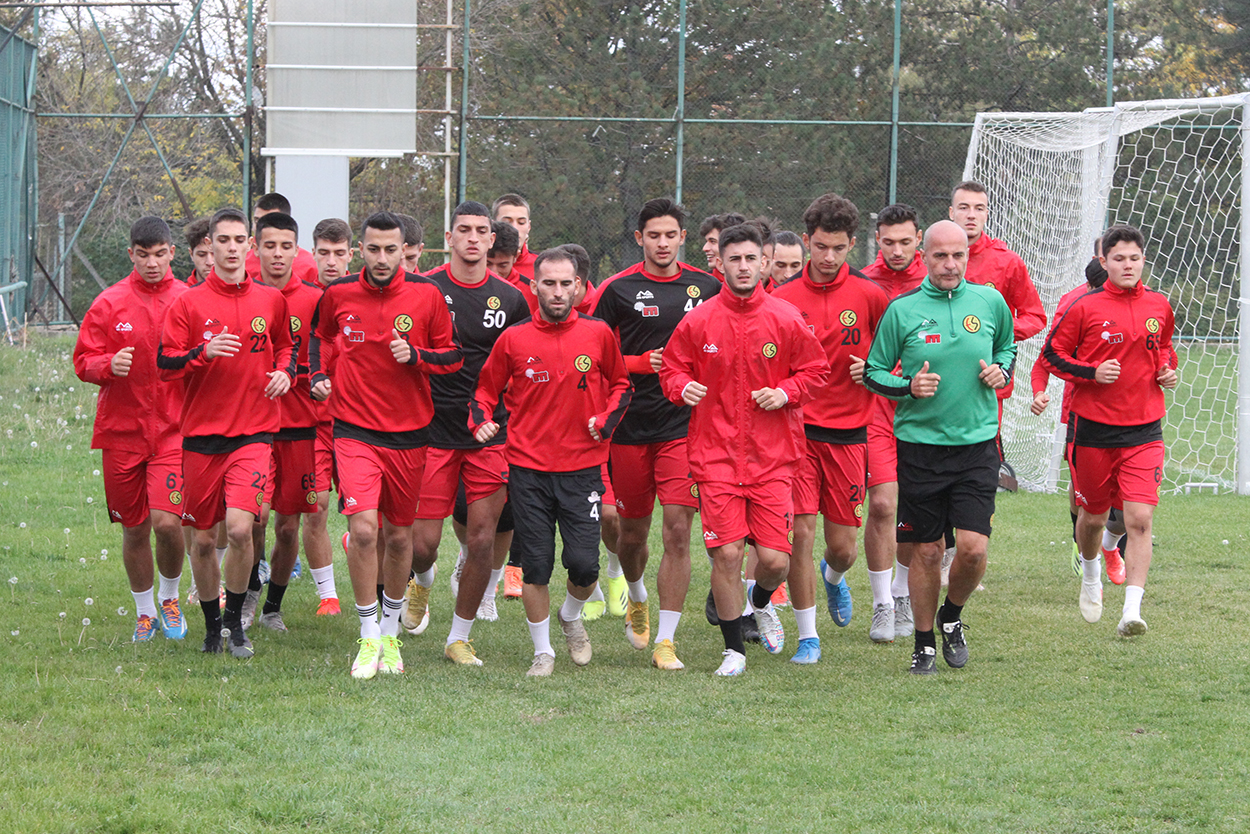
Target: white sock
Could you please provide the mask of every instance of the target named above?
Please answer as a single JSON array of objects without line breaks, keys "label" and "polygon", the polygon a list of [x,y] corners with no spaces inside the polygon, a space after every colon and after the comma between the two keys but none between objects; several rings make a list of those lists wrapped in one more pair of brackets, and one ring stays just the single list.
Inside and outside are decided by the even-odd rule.
[{"label": "white sock", "polygon": [[435,567],[431,566],[428,570],[420,573],[417,573],[415,577],[419,585],[425,588],[431,588],[434,580]]},{"label": "white sock", "polygon": [[908,582],[909,571],[909,567],[900,562],[896,562],[894,579],[891,586],[891,593],[893,597],[908,597],[910,594]]},{"label": "white sock", "polygon": [[489,583],[484,593],[484,598],[495,598],[497,593],[497,587],[504,574],[505,568],[500,568],[491,572]]},{"label": "white sock", "polygon": [[640,577],[637,581],[627,581],[629,591],[628,592],[629,599],[634,602],[647,602],[648,596],[644,582],[644,578]]},{"label": "white sock", "polygon": [[874,605],[885,605],[890,608],[894,607],[893,597],[891,591],[891,583],[892,571],[888,569],[881,571],[868,570]]},{"label": "white sock", "polygon": [[403,603],[403,599],[392,599],[384,593],[382,597],[382,615],[380,625],[380,636],[398,636],[400,621],[400,613]]},{"label": "white sock", "polygon": [[554,658],[555,654],[554,650],[551,645],[549,637],[549,617],[537,623],[527,621],[534,650],[534,655],[546,654]]},{"label": "white sock", "polygon": [[311,571],[320,599],[338,598],[336,589],[333,564],[322,568],[313,568]]},{"label": "white sock", "polygon": [[1125,599],[1123,609],[1123,618],[1141,620],[1140,606],[1144,593],[1144,587],[1129,585],[1125,589]]},{"label": "white sock", "polygon": [[618,554],[605,546],[604,548],[607,554],[607,566],[606,573],[609,578],[617,578],[623,576],[623,569],[620,563]]},{"label": "white sock", "polygon": [[831,566],[826,563],[824,570],[824,577],[827,582],[832,585],[837,585],[841,582],[845,575],[845,572],[834,571]]},{"label": "white sock", "polygon": [[216,548],[216,555],[220,566],[223,561],[227,551],[227,548],[222,548],[218,547],[220,548]]},{"label": "white sock", "polygon": [[1104,530],[1102,536],[1102,548],[1105,550],[1115,550],[1118,544],[1119,536],[1108,530]]},{"label": "white sock", "polygon": [[587,602],[591,601],[606,602],[606,599],[602,590],[600,583],[597,582],[591,595],[588,599]]},{"label": "white sock", "polygon": [[797,624],[799,636],[799,640],[810,638],[818,638],[816,626],[816,607],[802,609],[794,608],[794,613]]},{"label": "white sock", "polygon": [[357,604],[356,609],[361,626],[360,632],[361,638],[370,639],[380,638],[381,634],[377,618],[378,614],[378,606],[376,602],[374,604],[363,607]]},{"label": "white sock", "polygon": [[158,599],[162,602],[169,599],[177,599],[179,596],[179,589],[181,573],[171,578],[165,576],[158,571],[159,583],[159,594]]},{"label": "white sock", "polygon": [[458,641],[468,641],[470,636],[472,626],[474,622],[473,618],[466,619],[458,616],[453,613],[453,623],[445,645],[449,645]]},{"label": "white sock", "polygon": [[660,608],[657,628],[655,636],[655,641],[657,644],[663,640],[674,640],[675,636],[675,631],[681,618],[681,612],[661,609]]},{"label": "white sock", "polygon": [[155,619],[157,616],[157,608],[153,596],[153,589],[150,588],[145,591],[137,592],[132,592],[136,607],[136,619],[145,616],[151,617]]},{"label": "white sock", "polygon": [[752,603],[752,592],[757,582],[752,579],[745,579],[744,583],[745,601],[742,616],[748,616],[754,614],[754,609]]},{"label": "white sock", "polygon": [[570,593],[566,593],[566,598],[560,609],[559,616],[565,622],[572,622],[580,617],[585,601],[577,599]]},{"label": "white sock", "polygon": [[1084,582],[1091,585],[1101,584],[1101,558],[1097,557],[1091,560],[1086,559],[1082,557],[1081,563]]}]

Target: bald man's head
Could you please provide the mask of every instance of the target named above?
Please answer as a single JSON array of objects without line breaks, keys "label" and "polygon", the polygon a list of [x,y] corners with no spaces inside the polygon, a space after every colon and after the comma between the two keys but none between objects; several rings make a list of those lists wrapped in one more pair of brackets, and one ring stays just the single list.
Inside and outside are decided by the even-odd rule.
[{"label": "bald man's head", "polygon": [[953,290],[963,279],[967,263],[968,247],[967,235],[960,226],[949,220],[942,220],[931,225],[925,232],[923,259],[932,284],[942,290]]}]

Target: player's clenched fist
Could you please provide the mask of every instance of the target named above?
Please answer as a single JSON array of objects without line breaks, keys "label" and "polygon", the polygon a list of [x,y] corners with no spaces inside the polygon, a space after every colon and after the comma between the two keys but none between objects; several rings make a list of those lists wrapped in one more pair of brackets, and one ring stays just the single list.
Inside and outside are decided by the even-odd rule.
[{"label": "player's clenched fist", "polygon": [[134,346],[128,346],[118,351],[112,358],[110,365],[112,374],[117,377],[123,378],[128,376],[133,362]]}]

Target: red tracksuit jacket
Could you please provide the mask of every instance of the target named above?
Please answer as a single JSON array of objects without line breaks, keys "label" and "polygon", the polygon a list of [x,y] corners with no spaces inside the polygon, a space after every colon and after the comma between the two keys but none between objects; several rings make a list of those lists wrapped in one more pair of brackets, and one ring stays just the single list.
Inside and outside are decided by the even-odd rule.
[{"label": "red tracksuit jacket", "polygon": [[[292,277],[298,280],[318,284],[318,270],[316,262],[312,254],[307,250],[299,246],[292,267]],[[245,256],[245,271],[249,279],[257,281],[261,280],[261,270],[258,255],[254,250],[249,250]]]},{"label": "red tracksuit jacket", "polygon": [[[91,448],[104,448],[152,454],[179,442],[178,420],[182,409],[183,384],[162,379],[157,368],[157,354],[166,317],[171,306],[188,288],[169,273],[157,284],[149,284],[133,271],[129,276],[101,292],[84,315],[73,354],[74,369],[80,380],[100,386]],[[130,371],[127,377],[115,377],[111,369],[112,357],[124,347],[135,347]]]},{"label": "red tracksuit jacket", "polygon": [[860,270],[863,276],[873,281],[881,287],[889,300],[893,299],[918,287],[927,273],[927,269],[920,254],[915,255],[912,262],[903,270],[897,271],[887,265],[882,254],[878,252],[876,261]]},{"label": "red tracksuit jacket", "polygon": [[[1174,315],[1167,297],[1138,283],[1130,290],[1120,289],[1109,281],[1102,288],[1088,292],[1074,301],[1049,334],[1042,355],[1052,373],[1075,384],[1069,407],[1071,414],[1109,426],[1138,426],[1161,420],[1167,410],[1163,390],[1155,378],[1161,368],[1177,368],[1178,358],[1173,346]],[[1117,358],[1121,366],[1119,378],[1109,385],[1095,382],[1095,370],[1104,360]]]},{"label": "red tracksuit jacket", "polygon": [[[663,393],[671,402],[682,403],[682,392],[692,380],[709,388],[703,400],[692,409],[687,444],[691,471],[696,481],[750,484],[791,477],[806,449],[801,408],[829,375],[829,365],[819,341],[794,307],[757,287],[749,298],[737,297],[725,286],[711,302],[695,308],[680,321],[669,340],[659,375]],[[766,387],[782,389],[789,403],[774,411],[765,411],[754,402],[750,392]]]},{"label": "red tracksuit jacket", "polygon": [[[227,284],[213,270],[202,283],[181,294],[167,314],[157,361],[165,379],[183,378],[186,385],[180,424],[182,437],[216,437],[233,438],[276,432],[281,428],[279,405],[262,393],[269,383],[268,372],[283,370],[294,383],[296,376],[296,358],[293,348],[286,300],[278,290],[245,279],[239,284]],[[243,341],[238,354],[208,359],[204,354],[206,342],[227,328]]]},{"label": "red tracksuit jacket", "polygon": [[[1031,373],[1031,389],[1034,397],[1046,389],[1051,374],[1049,367],[1045,361],[1035,361]],[[1084,283],[1061,296],[1056,308],[1053,321],[1057,324],[1075,300],[1090,291],[1089,285]],[[1068,423],[1071,395],[1075,384],[1070,381],[1065,380],[1064,389],[1062,397],[1060,422],[1064,424]]]},{"label": "red tracksuit jacket", "polygon": [[[1003,296],[1012,312],[1014,341],[1020,342],[1045,330],[1047,318],[1040,298],[1022,259],[1001,241],[983,233],[969,248],[965,277],[968,281],[997,289]],[[1014,389],[1014,379],[996,393],[999,399],[1010,398]]]},{"label": "red tracksuit jacket", "polygon": [[772,297],[790,302],[798,309],[806,325],[817,337],[830,364],[831,372],[826,381],[812,388],[810,401],[803,406],[803,421],[805,425],[838,430],[861,429],[870,423],[875,397],[865,386],[852,381],[849,371],[853,356],[865,359],[878,323],[888,303],[885,291],[868,279],[852,275],[845,263],[833,281],[822,285],[811,280],[810,261],[799,276],[775,288]]},{"label": "red tracksuit jacket", "polygon": [[[568,472],[600,466],[608,459],[610,440],[630,402],[633,389],[615,333],[602,320],[580,315],[574,309],[563,323],[550,323],[537,316],[502,332],[479,375],[477,390],[470,404],[468,426],[472,433],[490,419],[502,391],[509,416],[505,455],[511,465],[549,472]],[[587,427],[592,416],[603,441],[595,441]]]},{"label": "red tracksuit jacket", "polygon": [[281,291],[287,303],[290,320],[290,330],[297,363],[297,377],[288,393],[279,398],[282,429],[314,428],[323,417],[324,405],[311,399],[309,379],[309,345],[315,311],[323,292],[321,285],[298,280],[291,274]]},{"label": "red tracksuit jacket", "polygon": [[[448,307],[436,285],[428,280],[402,271],[383,288],[372,286],[363,272],[332,282],[324,291],[315,314],[310,354],[311,384],[327,377],[321,365],[321,342],[333,342],[336,351],[330,410],[337,423],[346,423],[375,432],[396,433],[424,430],[434,416],[428,375],[459,371],[463,361]],[[411,358],[407,366],[396,363],[390,348],[393,328],[412,346]]]}]

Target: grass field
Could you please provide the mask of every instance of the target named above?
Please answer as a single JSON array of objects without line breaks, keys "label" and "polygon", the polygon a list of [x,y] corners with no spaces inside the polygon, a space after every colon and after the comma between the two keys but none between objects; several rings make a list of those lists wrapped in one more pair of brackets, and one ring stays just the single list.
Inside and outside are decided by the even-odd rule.
[{"label": "grass field", "polygon": [[[590,831],[1241,832],[1250,829],[1250,628],[1249,505],[1237,496],[1166,496],[1157,517],[1155,559],[1143,611],[1151,632],[1129,643],[1114,635],[1123,590],[1107,585],[1104,622],[1088,626],[1077,611],[1078,582],[1068,569],[1068,519],[1062,496],[1001,495],[985,586],[966,607],[971,659],[967,668],[919,680],[907,674],[909,641],[878,647],[866,639],[871,600],[862,563],[848,577],[858,606],[853,623],[840,631],[822,614],[823,661],[813,668],[792,665],[793,631],[782,657],[748,646],[748,674],[739,680],[714,679],[721,636],[702,619],[708,564],[700,555],[677,642],[686,671],[661,674],[625,642],[618,619],[590,624],[595,660],[579,670],[562,654],[551,680],[526,680],[531,648],[519,602],[501,602],[500,622],[474,626],[482,669],[455,668],[441,658],[451,610],[446,544],[427,634],[405,639],[405,676],[357,683],[347,676],[358,628],[354,616],[315,619],[316,593],[307,576],[293,584],[284,604],[289,634],[252,630],[257,653],[251,662],[198,653],[204,623],[192,610],[188,640],[132,646],[133,606],[120,560],[120,529],[106,522],[98,453],[89,451],[95,389],[72,376],[69,339],[37,339],[27,351],[0,348],[0,579],[0,728],[0,832],[249,832]],[[342,553],[337,564],[340,596],[351,599]]]}]

